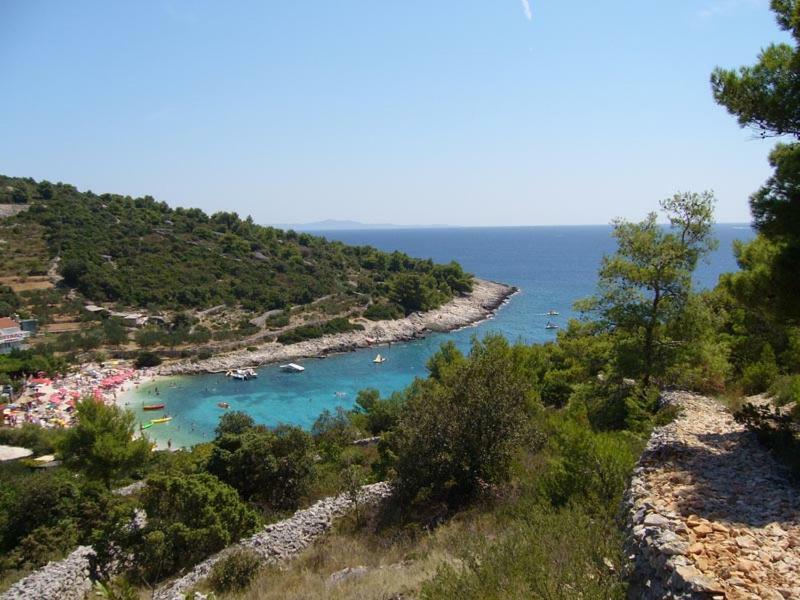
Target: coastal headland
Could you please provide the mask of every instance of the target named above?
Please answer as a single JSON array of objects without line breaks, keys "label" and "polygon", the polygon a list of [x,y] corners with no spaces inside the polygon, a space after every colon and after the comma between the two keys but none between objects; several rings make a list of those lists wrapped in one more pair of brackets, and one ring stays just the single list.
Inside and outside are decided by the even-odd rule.
[{"label": "coastal headland", "polygon": [[330,354],[352,351],[361,348],[417,339],[433,332],[451,331],[477,323],[491,317],[508,298],[519,290],[515,287],[474,277],[472,291],[457,297],[436,309],[422,313],[414,313],[401,319],[377,321],[363,321],[364,330],[336,334],[288,345],[272,342],[261,345],[254,350],[240,350],[197,361],[182,360],[163,365],[157,371],[159,375],[181,375],[224,372],[235,368],[256,367],[272,363],[323,356]]}]

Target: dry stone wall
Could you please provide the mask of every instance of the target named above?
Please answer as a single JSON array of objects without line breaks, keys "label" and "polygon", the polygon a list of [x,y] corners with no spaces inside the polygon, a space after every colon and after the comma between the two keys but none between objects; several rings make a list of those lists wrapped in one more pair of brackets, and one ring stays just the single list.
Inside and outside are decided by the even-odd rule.
[{"label": "dry stone wall", "polygon": [[60,561],[48,563],[46,566],[14,584],[10,589],[0,596],[1,600],[83,600],[92,587],[92,582],[89,576],[90,572],[90,562],[94,555],[92,548],[88,546],[80,546],[66,558]]},{"label": "dry stone wall", "polygon": [[[353,508],[352,500],[348,494],[341,495],[320,500],[309,508],[298,512],[288,519],[266,526],[262,531],[215,555],[196,565],[194,569],[182,577],[159,589],[154,593],[153,600],[182,600],[190,590],[209,574],[214,564],[233,550],[239,548],[249,548],[259,555],[264,564],[278,564],[294,558],[329,530],[335,520]],[[382,482],[361,487],[358,498],[359,505],[376,505],[391,495],[391,488],[388,483]]]},{"label": "dry stone wall", "polygon": [[682,413],[674,422],[654,432],[634,472],[624,503],[627,519],[627,551],[633,561],[632,598],[651,599],[800,599],[800,495],[783,470],[753,436],[734,420],[726,409],[712,399],[681,392],[665,394],[664,400],[681,408]]}]

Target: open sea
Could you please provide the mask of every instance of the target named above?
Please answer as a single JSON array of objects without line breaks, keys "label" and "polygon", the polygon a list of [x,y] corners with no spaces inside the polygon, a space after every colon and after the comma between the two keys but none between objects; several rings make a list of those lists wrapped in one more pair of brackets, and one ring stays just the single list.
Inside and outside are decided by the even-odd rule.
[{"label": "open sea", "polygon": [[[123,400],[144,423],[162,414],[141,411],[143,403],[166,402],[165,412],[174,418],[170,423],[154,425],[145,432],[163,448],[169,439],[175,448],[210,440],[222,410],[216,403],[229,402],[230,409],[249,412],[257,422],[272,426],[283,422],[309,428],[324,409],[352,408],[358,390],[372,386],[385,395],[407,386],[414,378],[426,376],[425,363],[443,341],[451,340],[466,350],[472,337],[498,331],[514,342],[539,343],[554,339],[556,331],[544,329],[548,318],[563,327],[573,315],[573,302],[594,293],[601,257],[616,250],[610,226],[561,226],[557,227],[526,227],[366,230],[315,232],[328,238],[356,245],[370,245],[385,251],[401,250],[412,256],[443,262],[454,260],[479,277],[517,286],[521,291],[490,320],[455,332],[433,334],[424,339],[300,362],[307,368],[300,374],[282,373],[275,364],[258,370],[258,379],[240,383],[220,375],[178,376],[143,386],[124,395]],[[732,250],[733,240],[750,240],[755,234],[748,225],[721,224],[714,229],[720,248],[695,272],[696,287],[714,287],[721,273],[737,270]],[[381,365],[371,363],[377,351],[388,359]],[[550,308],[561,312],[557,318],[544,315]],[[159,396],[154,395],[153,385],[159,386]]]}]

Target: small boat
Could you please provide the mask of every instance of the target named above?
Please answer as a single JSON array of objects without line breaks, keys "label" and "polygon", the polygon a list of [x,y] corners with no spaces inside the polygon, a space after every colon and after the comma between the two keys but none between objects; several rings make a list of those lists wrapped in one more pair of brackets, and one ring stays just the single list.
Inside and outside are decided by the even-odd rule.
[{"label": "small boat", "polygon": [[232,379],[244,381],[248,379],[246,372],[239,369],[234,370],[230,371],[225,375],[232,378]]},{"label": "small boat", "polygon": [[230,406],[230,404],[226,402],[220,402],[216,405],[219,407],[223,409],[228,409]]},{"label": "small boat", "polygon": [[164,408],[166,404],[160,403],[162,404],[157,404],[145,405],[141,408],[146,411],[160,410]]},{"label": "small boat", "polygon": [[558,325],[553,323],[550,321],[548,321],[545,326],[545,329],[558,329],[559,327]]},{"label": "small boat", "polygon": [[373,363],[379,364],[382,363],[386,361],[386,358],[381,355],[382,354],[377,354],[377,356],[373,359]]},{"label": "small boat", "polygon": [[289,363],[284,365],[280,365],[280,369],[286,372],[304,372],[305,368],[295,363]]},{"label": "small boat", "polygon": [[247,379],[251,379],[259,377],[256,371],[252,369],[247,369],[243,371]]},{"label": "small boat", "polygon": [[151,419],[151,424],[157,424],[164,423],[168,422],[172,420],[172,416],[166,416],[164,417],[155,419]]},{"label": "small boat", "polygon": [[140,427],[141,430],[147,429],[151,427],[152,427],[153,423],[152,422],[150,423],[142,424]]},{"label": "small boat", "polygon": [[552,309],[545,314],[548,316],[558,316],[561,314],[557,311]]}]

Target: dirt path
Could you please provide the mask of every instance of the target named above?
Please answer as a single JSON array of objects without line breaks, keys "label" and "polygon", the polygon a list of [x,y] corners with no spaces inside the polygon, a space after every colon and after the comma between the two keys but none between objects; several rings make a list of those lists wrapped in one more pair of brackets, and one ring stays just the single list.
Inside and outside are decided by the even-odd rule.
[{"label": "dirt path", "polygon": [[665,399],[682,407],[681,417],[654,433],[634,475],[627,497],[629,512],[629,531],[641,587],[636,593],[639,598],[800,599],[800,490],[789,481],[785,472],[765,449],[718,403],[710,399],[673,391]]}]

